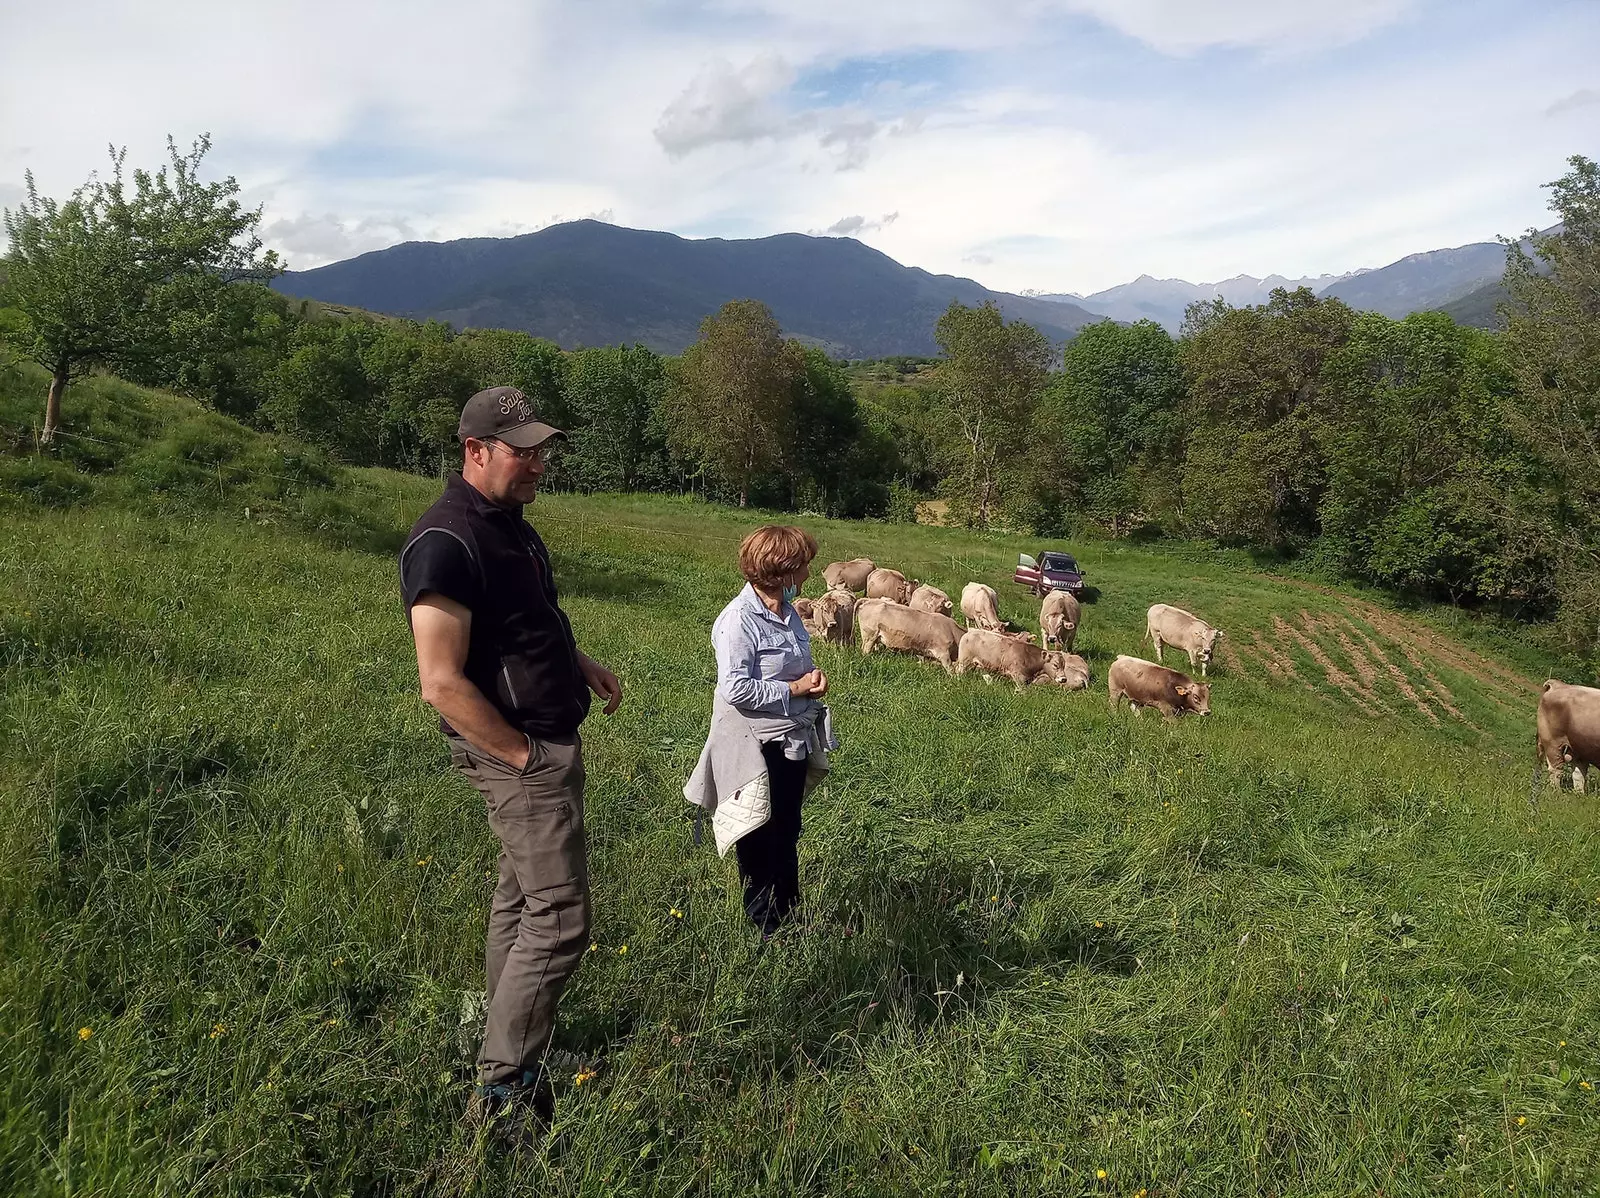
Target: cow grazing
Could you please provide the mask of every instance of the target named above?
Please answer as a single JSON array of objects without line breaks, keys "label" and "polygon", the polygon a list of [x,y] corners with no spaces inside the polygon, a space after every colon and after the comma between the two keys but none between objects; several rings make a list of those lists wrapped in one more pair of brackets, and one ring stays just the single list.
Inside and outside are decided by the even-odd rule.
[{"label": "cow grazing", "polygon": [[855,595],[847,589],[832,589],[817,599],[796,599],[793,605],[812,637],[831,643],[846,643],[850,638],[856,601]]},{"label": "cow grazing", "polygon": [[909,606],[915,609],[928,611],[951,617],[953,609],[951,600],[945,592],[928,584],[920,584],[913,591],[908,602]]},{"label": "cow grazing", "polygon": [[1108,670],[1109,705],[1114,708],[1126,698],[1136,715],[1146,706],[1155,707],[1170,719],[1186,713],[1210,716],[1209,684],[1195,682],[1180,672],[1145,660],[1119,655]]},{"label": "cow grazing", "polygon": [[875,564],[870,558],[858,558],[847,561],[834,562],[826,566],[823,571],[823,576],[829,590],[844,589],[860,594],[865,592],[868,578],[875,568]]},{"label": "cow grazing", "polygon": [[998,616],[998,596],[993,588],[979,582],[969,582],[963,589],[961,596],[961,609],[969,628],[977,628],[989,631],[1001,631],[1005,626]]},{"label": "cow grazing", "polygon": [[882,598],[868,598],[855,605],[861,652],[870,655],[879,644],[892,651],[908,653],[935,661],[949,672],[955,669],[962,629],[951,618],[935,613],[922,611]]},{"label": "cow grazing", "polygon": [[1546,765],[1551,787],[1560,787],[1563,764],[1571,764],[1573,790],[1586,791],[1586,772],[1600,762],[1600,689],[1569,684],[1551,678],[1543,684],[1536,720],[1538,752]]},{"label": "cow grazing", "polygon": [[1063,648],[1069,652],[1073,649],[1081,614],[1081,609],[1078,600],[1067,591],[1052,591],[1044,597],[1041,609],[1040,622],[1045,648]]},{"label": "cow grazing", "polygon": [[1186,652],[1193,669],[1197,664],[1204,679],[1217,642],[1224,634],[1185,610],[1163,604],[1156,604],[1149,608],[1147,614],[1147,638],[1153,642],[1157,661],[1162,661],[1163,645],[1170,645]]},{"label": "cow grazing", "polygon": [[910,599],[918,584],[909,580],[899,571],[886,568],[875,568],[869,575],[866,582],[866,598],[884,598],[903,605],[908,604]]},{"label": "cow grazing", "polygon": [[1019,638],[979,629],[969,629],[962,635],[958,648],[956,671],[960,675],[976,669],[988,676],[1002,676],[1010,679],[1019,690],[1033,683],[1055,684],[1071,689],[1085,689],[1089,682],[1088,664],[1083,658],[1059,651],[1047,651]]}]

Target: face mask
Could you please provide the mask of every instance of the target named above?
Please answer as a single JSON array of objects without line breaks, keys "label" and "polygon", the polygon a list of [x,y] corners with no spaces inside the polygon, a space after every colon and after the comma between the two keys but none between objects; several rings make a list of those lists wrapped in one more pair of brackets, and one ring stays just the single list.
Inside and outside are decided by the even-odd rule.
[{"label": "face mask", "polygon": [[798,585],[787,585],[782,588],[782,598],[783,602],[792,604],[793,600],[798,596],[799,590]]}]

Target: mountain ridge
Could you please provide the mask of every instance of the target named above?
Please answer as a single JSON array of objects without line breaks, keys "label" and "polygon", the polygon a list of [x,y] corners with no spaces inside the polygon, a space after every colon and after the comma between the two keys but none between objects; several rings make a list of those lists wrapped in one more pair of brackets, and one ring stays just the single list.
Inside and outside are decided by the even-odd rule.
[{"label": "mountain ridge", "polygon": [[1059,341],[1098,318],[1081,307],[989,290],[976,281],[903,265],[884,253],[851,238],[785,233],[757,239],[690,238],[582,219],[511,238],[464,238],[446,242],[408,242],[307,271],[287,272],[273,283],[282,293],[419,319],[441,319],[459,327],[510,327],[571,347],[639,342],[665,353],[678,353],[697,338],[700,322],[731,299],[756,298],[768,304],[787,334],[821,346],[837,356],[865,358],[934,353],[933,326],[953,299],[971,305],[993,300],[1008,319],[1024,319]]}]

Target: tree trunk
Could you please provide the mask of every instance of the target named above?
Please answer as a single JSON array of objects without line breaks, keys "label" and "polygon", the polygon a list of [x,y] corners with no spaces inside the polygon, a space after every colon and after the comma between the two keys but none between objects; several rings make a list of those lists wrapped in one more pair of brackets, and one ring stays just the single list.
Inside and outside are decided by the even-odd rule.
[{"label": "tree trunk", "polygon": [[65,364],[56,368],[49,388],[43,429],[40,438],[41,445],[54,443],[56,430],[60,423],[61,402],[69,380],[69,369]]}]

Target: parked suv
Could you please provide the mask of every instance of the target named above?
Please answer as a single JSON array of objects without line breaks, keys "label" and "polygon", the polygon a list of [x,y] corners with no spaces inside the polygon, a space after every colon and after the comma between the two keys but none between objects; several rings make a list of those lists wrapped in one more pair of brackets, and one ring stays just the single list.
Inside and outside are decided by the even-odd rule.
[{"label": "parked suv", "polygon": [[1021,553],[1013,581],[1025,586],[1036,595],[1041,596],[1052,590],[1064,590],[1080,597],[1085,589],[1084,572],[1071,554],[1060,551],[1041,551],[1037,559]]}]

